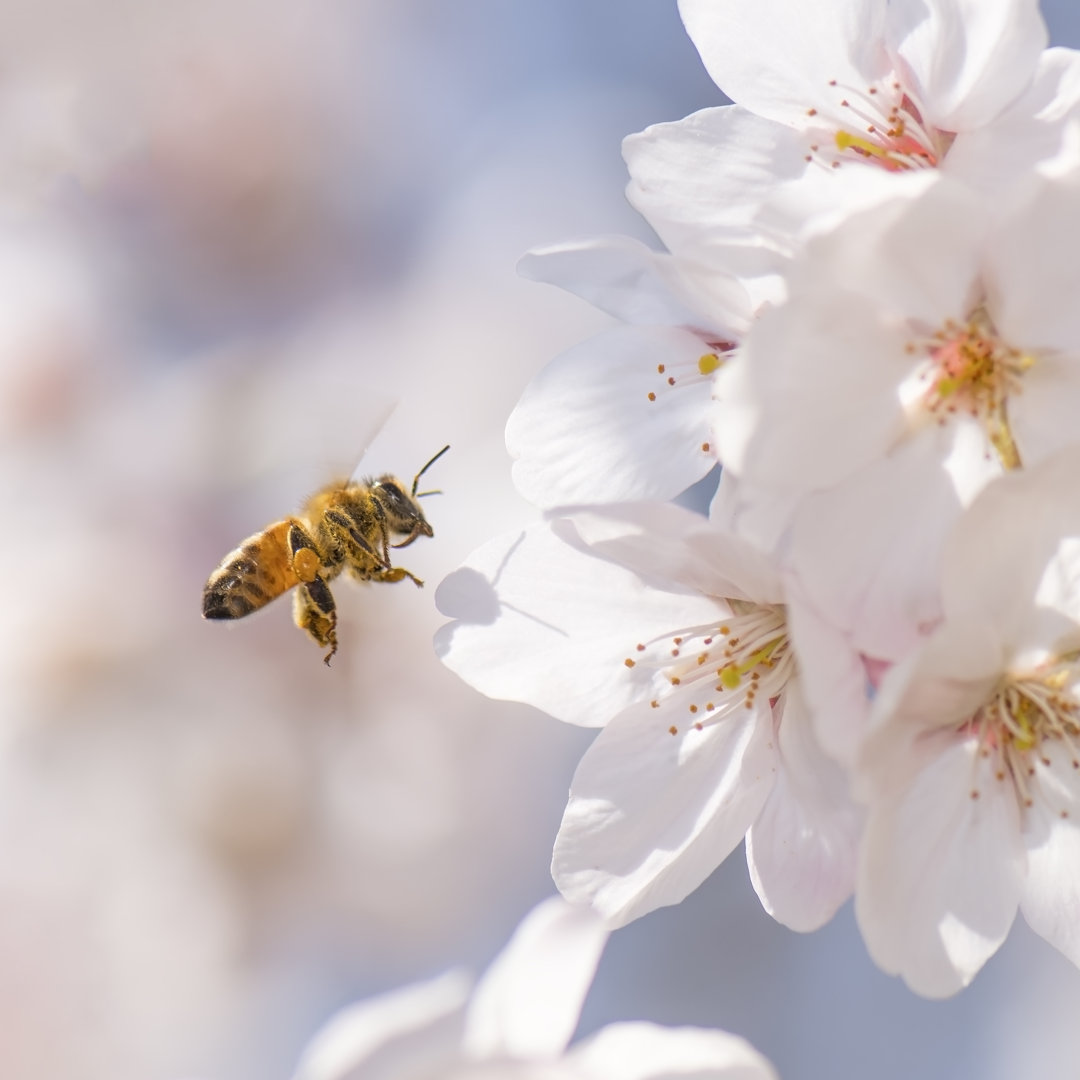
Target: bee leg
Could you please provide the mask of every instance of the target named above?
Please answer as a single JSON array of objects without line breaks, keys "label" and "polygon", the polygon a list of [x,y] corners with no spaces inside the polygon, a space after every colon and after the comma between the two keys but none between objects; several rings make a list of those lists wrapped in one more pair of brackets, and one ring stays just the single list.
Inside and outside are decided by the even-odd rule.
[{"label": "bee leg", "polygon": [[371,574],[371,580],[391,583],[400,581],[406,578],[412,580],[417,587],[423,587],[424,582],[413,574],[401,567],[394,567],[381,571],[375,572]]},{"label": "bee leg", "polygon": [[317,576],[313,581],[300,584],[297,588],[294,601],[294,619],[298,627],[304,630],[321,646],[329,646],[330,650],[323,659],[327,666],[338,648],[336,632],[336,606],[331,592],[326,582]]},{"label": "bee leg", "polygon": [[337,511],[329,511],[325,514],[326,519],[346,532],[352,541],[363,551],[368,554],[377,562],[388,568],[390,564],[388,560],[379,554],[348,519],[345,515]]},{"label": "bee leg", "polygon": [[292,557],[292,563],[294,571],[301,582],[310,583],[316,579],[322,563],[322,559],[312,539],[297,522],[293,521],[289,526],[288,535],[288,541]]}]

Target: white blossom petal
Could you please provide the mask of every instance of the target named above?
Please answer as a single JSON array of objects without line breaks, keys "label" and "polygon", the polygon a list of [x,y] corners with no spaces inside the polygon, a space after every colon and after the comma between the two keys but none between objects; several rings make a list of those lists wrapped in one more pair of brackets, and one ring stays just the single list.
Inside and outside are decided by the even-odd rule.
[{"label": "white blossom petal", "polygon": [[541,247],[526,254],[518,263],[518,273],[527,278],[553,284],[576,294],[620,320],[631,324],[683,326],[718,340],[735,340],[747,331],[752,314],[747,291],[734,276],[701,270],[691,276],[684,272],[685,263],[629,237],[613,236]]},{"label": "white blossom petal", "polygon": [[1067,122],[1080,108],[1080,53],[1070,49],[1054,48],[1041,53],[1030,87],[993,121],[957,135],[943,162],[943,169],[986,191],[1003,198],[1017,182],[1029,179],[1035,167],[1056,157],[1061,152],[1068,129]]},{"label": "white blossom petal", "polygon": [[[776,751],[773,721],[767,704],[748,709],[739,706],[697,728],[680,708],[681,696],[675,693],[657,710],[646,704],[628,709],[610,722],[583,757],[572,782],[569,801],[555,845],[552,872],[561,893],[573,902],[589,902],[614,926],[621,926],[658,907],[678,903],[699,886],[738,844],[761,809],[775,779]],[[674,735],[668,727],[682,725]]]},{"label": "white blossom petal", "polygon": [[1047,31],[1039,11],[1038,0],[893,0],[887,5],[889,41],[905,68],[905,80],[922,108],[925,120],[944,131],[963,132],[989,122],[1027,88],[1047,39]]},{"label": "white blossom petal", "polygon": [[572,1065],[590,1080],[675,1080],[681,1076],[691,1080],[779,1080],[770,1063],[743,1039],[714,1029],[680,1028],[665,1028],[646,1022],[611,1024],[573,1047],[567,1056],[567,1064]]},{"label": "white blossom petal", "polygon": [[711,77],[730,99],[760,115],[784,123],[803,123],[808,108],[817,105],[830,80],[861,87],[886,73],[888,64],[882,48],[885,6],[875,0],[837,0],[815,7],[811,15],[800,0],[756,0],[752,3],[719,3],[714,0],[680,0],[679,9],[686,27]]},{"label": "white blossom petal", "polygon": [[442,1077],[457,1056],[464,1025],[464,1009],[472,981],[461,972],[451,972],[436,979],[348,1006],[332,1016],[308,1044],[294,1074],[294,1080],[361,1080],[406,1075],[417,1079]]},{"label": "white blossom petal", "polygon": [[1080,242],[1080,166],[1059,175],[1041,179],[1033,185],[1025,202],[1009,213],[988,237],[985,257],[988,294],[987,307],[1001,336],[1014,347],[1030,352],[1049,349],[1075,354],[1080,351],[1080,311],[1074,301],[1080,286],[1080,267],[1070,254]]},{"label": "white blossom petal", "polygon": [[706,474],[716,464],[709,433],[710,381],[699,374],[699,360],[711,350],[698,335],[675,327],[619,327],[569,350],[547,365],[530,384],[509,419],[506,430],[507,448],[514,460],[513,479],[519,491],[536,506],[548,507],[674,497]]},{"label": "white blossom petal", "polygon": [[541,904],[527,916],[477,986],[468,1008],[463,1048],[476,1058],[507,1057],[525,1059],[558,1055],[565,1049],[577,1026],[581,1010],[607,939],[607,932],[597,914],[585,908],[572,906],[556,897]]},{"label": "white blossom petal", "polygon": [[623,153],[631,178],[627,191],[629,202],[645,217],[672,254],[695,265],[713,266],[753,277],[776,272],[783,267],[790,248],[790,238],[765,236],[755,226],[757,211],[776,183],[801,177],[806,172],[805,147],[797,133],[734,105],[699,111],[680,121],[655,125],[623,140]]},{"label": "white blossom petal", "polygon": [[572,537],[571,525],[540,524],[493,540],[473,553],[463,568],[448,576],[436,592],[436,602],[442,613],[457,620],[439,629],[434,648],[446,666],[487,696],[526,702],[570,723],[596,727],[633,702],[652,695],[652,675],[642,667],[630,668],[623,663],[637,642],[663,637],[682,627],[715,622],[725,617],[729,609],[708,597],[646,583],[630,570],[582,551],[556,533],[557,528]]},{"label": "white blossom petal", "polygon": [[675,504],[651,503],[625,504],[607,511],[575,514],[574,521],[577,532],[593,552],[636,571],[647,579],[659,576],[669,583],[718,598],[747,600],[759,604],[781,604],[784,599],[784,589],[775,561],[747,541],[711,525],[705,518]]},{"label": "white blossom petal", "polygon": [[1080,500],[1076,496],[1076,479],[1080,472],[1080,444],[1064,450],[1020,472],[1005,476],[987,488],[959,521],[945,549],[943,560],[943,603],[947,617],[990,626],[1013,655],[1025,648],[1049,648],[1076,635],[1076,623],[1080,621]]},{"label": "white blossom petal", "polygon": [[870,713],[869,682],[861,656],[849,637],[821,614],[807,597],[801,582],[792,582],[788,594],[787,619],[798,660],[801,687],[811,708],[815,732],[822,748],[832,757],[846,767],[853,767],[868,727]]},{"label": "white blossom petal", "polygon": [[[996,780],[987,762],[979,756],[977,740],[946,732],[922,737],[921,766],[899,796],[879,800],[869,811],[862,845],[856,899],[856,917],[874,962],[887,972],[901,975],[912,990],[929,997],[946,997],[966,986],[1006,938],[1017,910],[1023,861],[1014,788]],[[873,761],[874,772],[907,769],[906,763]]]},{"label": "white blossom petal", "polygon": [[1028,851],[1027,874],[1023,884],[1020,902],[1021,912],[1034,930],[1057,948],[1075,964],[1080,966],[1080,775],[1073,750],[1055,739],[1042,743],[1039,756],[1032,759],[1035,775],[1032,784],[1035,795],[1032,806],[1027,808],[1024,835]]},{"label": "white blossom petal", "polygon": [[780,758],[777,779],[763,809],[746,836],[746,851],[751,880],[765,910],[775,919],[797,931],[811,931],[827,923],[854,889],[856,854],[862,816],[848,797],[845,773],[818,746],[797,678],[788,682],[779,723]]}]

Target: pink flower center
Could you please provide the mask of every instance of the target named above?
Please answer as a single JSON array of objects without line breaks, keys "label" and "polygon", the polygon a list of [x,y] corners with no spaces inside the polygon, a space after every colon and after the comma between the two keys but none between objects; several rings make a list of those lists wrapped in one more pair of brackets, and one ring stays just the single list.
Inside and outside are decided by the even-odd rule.
[{"label": "pink flower center", "polygon": [[[1043,748],[1048,740],[1059,740],[1068,749],[1073,770],[1080,769],[1080,748],[1076,745],[1080,734],[1080,701],[1066,688],[1074,679],[1075,657],[1060,658],[1031,674],[1007,678],[991,698],[980,708],[961,729],[978,737],[980,758],[993,761],[995,779],[1001,783],[1012,782],[1022,808],[1031,807],[1033,803],[1031,780],[1035,775],[1035,761],[1051,766]],[[979,798],[980,792],[976,784],[970,793],[973,799]],[[1061,809],[1061,817],[1068,817],[1067,810]]]},{"label": "pink flower center", "polygon": [[1000,339],[985,309],[978,308],[963,327],[950,321],[927,341],[907,344],[907,351],[913,355],[923,354],[926,359],[919,367],[909,405],[926,411],[942,424],[955,415],[966,414],[980,422],[1003,467],[1011,470],[1021,465],[1020,455],[1009,426],[1007,407],[1009,397],[1022,390],[1022,376],[1034,363],[1034,357],[1009,346]]},{"label": "pink flower center", "polygon": [[859,161],[877,166],[891,172],[936,167],[952,142],[953,135],[933,128],[924,122],[920,108],[898,79],[892,76],[866,88],[841,85],[837,80],[830,80],[819,107],[807,108],[808,132],[812,140],[806,160],[837,168],[846,161]]}]

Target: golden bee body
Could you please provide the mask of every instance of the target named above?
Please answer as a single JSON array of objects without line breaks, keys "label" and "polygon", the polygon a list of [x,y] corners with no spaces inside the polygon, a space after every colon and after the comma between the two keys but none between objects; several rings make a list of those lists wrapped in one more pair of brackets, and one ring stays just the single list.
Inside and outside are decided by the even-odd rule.
[{"label": "golden bee body", "polygon": [[[421,475],[450,448],[446,446],[417,473],[410,490],[392,474],[356,483],[331,483],[311,496],[297,515],[271,524],[228,554],[207,581],[203,594],[203,617],[210,619],[234,619],[246,616],[294,587],[294,617],[296,624],[330,652],[323,658],[328,665],[337,648],[336,607],[328,583],[343,573],[361,581],[396,582],[408,578],[419,587],[424,583],[408,570],[391,565],[389,549],[406,547],[421,535],[432,537],[433,531],[416,500],[433,492],[416,492]],[[390,544],[391,534],[406,537],[398,543]]]}]

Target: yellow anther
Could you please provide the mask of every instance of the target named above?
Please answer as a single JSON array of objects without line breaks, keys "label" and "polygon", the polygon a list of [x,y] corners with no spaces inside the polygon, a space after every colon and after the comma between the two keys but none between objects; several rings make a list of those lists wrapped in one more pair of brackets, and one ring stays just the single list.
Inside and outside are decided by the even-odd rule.
[{"label": "yellow anther", "polygon": [[718,354],[714,353],[710,353],[701,356],[698,361],[698,368],[701,375],[709,375],[718,369],[723,364]]}]

